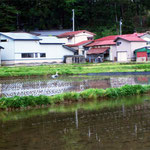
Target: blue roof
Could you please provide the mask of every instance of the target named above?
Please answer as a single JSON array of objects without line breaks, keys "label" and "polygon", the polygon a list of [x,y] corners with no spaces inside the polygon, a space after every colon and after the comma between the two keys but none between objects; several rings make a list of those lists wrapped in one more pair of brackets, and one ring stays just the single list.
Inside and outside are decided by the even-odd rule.
[{"label": "blue roof", "polygon": [[28,33],[22,32],[15,33],[11,32],[0,32],[0,35],[2,35],[9,38],[13,40],[42,40],[40,38],[34,35]]}]

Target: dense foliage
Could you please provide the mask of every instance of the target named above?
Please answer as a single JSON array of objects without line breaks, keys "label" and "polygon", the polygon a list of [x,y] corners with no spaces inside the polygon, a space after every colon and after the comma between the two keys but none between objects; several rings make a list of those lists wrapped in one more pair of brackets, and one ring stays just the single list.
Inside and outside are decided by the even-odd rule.
[{"label": "dense foliage", "polygon": [[98,34],[98,36],[104,36],[108,34],[118,34],[119,30],[119,22],[122,17],[123,25],[123,33],[131,33],[135,31],[143,31],[148,30],[148,26],[150,25],[150,16],[149,9],[150,5],[149,0],[1,0],[0,7],[0,31],[24,30],[28,31],[37,29],[41,30],[60,29],[72,28],[72,9],[75,9],[75,14],[76,30],[81,29],[85,29],[90,30]]},{"label": "dense foliage", "polygon": [[21,97],[17,96],[10,98],[5,98],[5,97],[0,99],[0,108],[16,108],[32,106],[33,107],[45,105],[49,105],[60,104],[70,103],[82,101],[93,100],[102,100],[106,98],[115,98],[125,96],[137,95],[145,93],[150,91],[150,87],[149,85],[145,86],[139,85],[125,85],[125,86],[118,88],[108,88],[104,90],[105,89],[88,89],[79,93],[73,92],[71,92],[60,94],[53,96],[25,96]]}]

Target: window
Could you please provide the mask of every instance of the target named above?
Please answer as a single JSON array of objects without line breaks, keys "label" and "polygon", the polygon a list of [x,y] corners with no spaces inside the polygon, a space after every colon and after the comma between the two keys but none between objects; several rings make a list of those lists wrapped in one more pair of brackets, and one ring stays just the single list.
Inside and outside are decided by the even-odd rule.
[{"label": "window", "polygon": [[46,57],[46,53],[40,53],[40,57]]},{"label": "window", "polygon": [[35,53],[35,58],[38,58],[38,53]]},{"label": "window", "polygon": [[150,53],[147,53],[148,57],[150,57]]},{"label": "window", "polygon": [[147,41],[147,45],[150,45],[150,41]]},{"label": "window", "polygon": [[84,47],[85,50],[89,50],[89,47]]},{"label": "window", "polygon": [[3,42],[7,42],[7,39],[1,39],[0,41]]},{"label": "window", "polygon": [[93,37],[87,37],[88,40],[93,40]]},{"label": "window", "polygon": [[118,47],[121,43],[122,42],[120,42],[115,43],[117,44]]},{"label": "window", "polygon": [[34,56],[34,54],[32,53],[23,53],[21,54],[22,58],[33,58]]}]

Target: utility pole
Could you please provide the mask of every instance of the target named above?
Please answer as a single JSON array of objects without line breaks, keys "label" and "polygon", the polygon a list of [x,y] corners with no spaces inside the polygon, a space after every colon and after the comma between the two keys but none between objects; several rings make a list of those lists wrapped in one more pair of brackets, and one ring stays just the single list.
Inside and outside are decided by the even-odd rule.
[{"label": "utility pole", "polygon": [[17,30],[19,30],[19,13],[17,11]]},{"label": "utility pole", "polygon": [[73,27],[73,31],[75,31],[75,12],[73,8],[72,11],[72,21]]},{"label": "utility pole", "polygon": [[122,19],[120,19],[120,35],[122,35]]}]

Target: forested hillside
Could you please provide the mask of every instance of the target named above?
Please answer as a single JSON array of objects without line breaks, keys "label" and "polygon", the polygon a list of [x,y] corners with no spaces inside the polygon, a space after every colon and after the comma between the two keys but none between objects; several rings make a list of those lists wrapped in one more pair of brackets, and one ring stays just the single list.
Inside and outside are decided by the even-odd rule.
[{"label": "forested hillside", "polygon": [[23,30],[28,31],[37,29],[41,30],[60,29],[67,29],[72,28],[72,9],[75,9],[75,26],[76,30],[81,29],[86,29],[96,33],[100,36],[104,36],[110,34],[118,34],[119,30],[119,22],[122,17],[122,23],[123,33],[132,33],[135,31],[141,32],[144,31],[149,30],[150,22],[150,10],[149,12],[150,4],[150,0],[0,0],[0,31],[6,31]]}]

